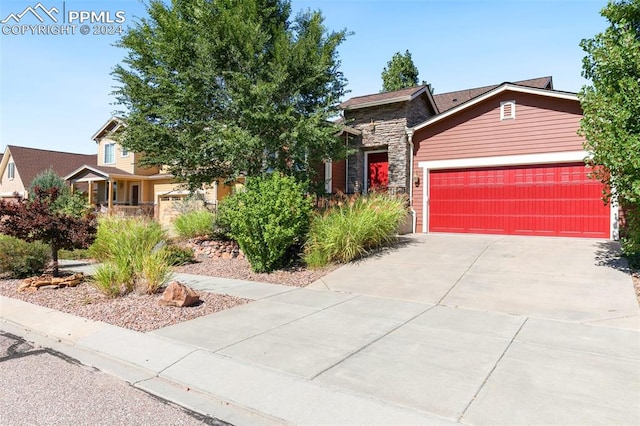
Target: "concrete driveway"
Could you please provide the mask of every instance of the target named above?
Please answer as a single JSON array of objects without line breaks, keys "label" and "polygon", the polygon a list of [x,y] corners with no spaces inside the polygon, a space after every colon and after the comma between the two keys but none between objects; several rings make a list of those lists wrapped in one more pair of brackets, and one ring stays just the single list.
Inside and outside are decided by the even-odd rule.
[{"label": "concrete driveway", "polygon": [[[305,289],[254,283],[247,285],[214,278],[179,277],[193,287],[255,298],[255,302],[152,332],[153,336],[200,348],[161,371],[160,377],[215,394],[256,411],[294,423],[545,424],[640,424],[640,350],[639,311],[630,276],[614,242],[599,240],[459,235],[419,235],[406,238],[402,247],[380,253],[365,260],[338,269]],[[114,338],[96,335],[88,344],[103,347]],[[255,384],[250,391],[243,383]]]},{"label": "concrete driveway", "polygon": [[403,247],[385,251],[363,261],[342,267],[309,287],[349,293],[485,311],[524,315],[532,317],[640,329],[640,319],[631,278],[625,260],[620,258],[619,244],[613,241],[581,239],[479,235],[421,234],[403,238]]}]

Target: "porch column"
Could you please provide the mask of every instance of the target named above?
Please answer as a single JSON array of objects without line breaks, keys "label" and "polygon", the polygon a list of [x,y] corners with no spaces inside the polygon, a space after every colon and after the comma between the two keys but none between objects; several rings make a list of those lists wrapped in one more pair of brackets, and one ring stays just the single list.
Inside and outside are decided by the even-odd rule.
[{"label": "porch column", "polygon": [[70,182],[70,190],[72,194],[74,191],[74,183],[72,182]]},{"label": "porch column", "polygon": [[214,198],[213,196],[214,206],[217,208],[219,198],[218,191],[219,187],[218,180],[217,178],[213,183],[213,188]]},{"label": "porch column", "polygon": [[108,184],[108,192],[107,190],[108,198],[108,214],[111,214],[112,212],[112,208],[113,188],[113,183],[114,183],[113,179],[109,179]]},{"label": "porch column", "polygon": [[92,192],[93,190],[92,181],[89,180],[88,183],[88,204],[91,205],[92,205]]}]

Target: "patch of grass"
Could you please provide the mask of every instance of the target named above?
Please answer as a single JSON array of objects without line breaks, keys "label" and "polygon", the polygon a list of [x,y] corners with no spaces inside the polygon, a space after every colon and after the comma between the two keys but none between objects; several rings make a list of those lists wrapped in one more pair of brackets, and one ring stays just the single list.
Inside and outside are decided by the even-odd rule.
[{"label": "patch of grass", "polygon": [[58,253],[58,258],[66,260],[75,260],[86,259],[91,258],[91,256],[88,249],[79,249],[69,250],[61,249]]},{"label": "patch of grass", "polygon": [[108,295],[121,295],[131,292],[137,288],[146,293],[155,292],[169,277],[170,267],[167,256],[164,251],[166,234],[158,223],[149,220],[136,218],[122,218],[106,217],[99,221],[97,237],[95,242],[90,248],[90,253],[97,259],[104,263],[97,271],[94,283],[99,290]]},{"label": "patch of grass", "polygon": [[352,260],[365,255],[371,250],[381,246],[390,244],[396,241],[398,227],[406,216],[405,198],[381,193],[373,193],[366,196],[358,197],[338,206],[332,208],[322,214],[316,214],[311,223],[309,234],[303,257],[308,266],[315,268],[323,267],[331,263],[346,263]]},{"label": "patch of grass", "polygon": [[203,208],[203,209],[189,211],[178,216],[174,221],[173,225],[178,236],[185,239],[203,236],[208,236],[213,235],[215,223],[215,214]]},{"label": "patch of grass", "polygon": [[194,254],[193,250],[189,248],[171,244],[165,247],[164,249],[167,259],[168,264],[174,266],[178,266],[188,264],[194,262]]}]

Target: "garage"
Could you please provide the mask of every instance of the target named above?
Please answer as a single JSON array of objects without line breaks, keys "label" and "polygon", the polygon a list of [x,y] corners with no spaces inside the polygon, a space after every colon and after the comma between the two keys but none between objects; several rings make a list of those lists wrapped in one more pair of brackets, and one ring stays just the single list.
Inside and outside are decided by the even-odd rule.
[{"label": "garage", "polygon": [[571,237],[610,238],[610,208],[601,201],[602,183],[589,178],[589,169],[582,163],[554,164],[489,167],[458,169],[430,170],[428,180],[429,189],[428,232],[437,232],[551,236]]}]

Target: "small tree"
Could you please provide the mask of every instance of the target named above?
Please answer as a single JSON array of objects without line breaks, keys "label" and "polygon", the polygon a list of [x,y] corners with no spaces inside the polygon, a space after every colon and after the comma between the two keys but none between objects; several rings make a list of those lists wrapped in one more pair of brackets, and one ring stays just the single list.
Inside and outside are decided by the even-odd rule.
[{"label": "small tree", "polygon": [[58,250],[64,249],[87,248],[93,240],[96,232],[96,222],[95,217],[91,212],[78,217],[65,213],[55,206],[61,195],[60,188],[54,186],[45,190],[36,186],[33,190],[33,199],[21,199],[16,202],[0,200],[0,232],[29,242],[40,241],[50,244],[52,257],[52,268],[54,277],[59,275],[58,262]]},{"label": "small tree", "polygon": [[605,184],[608,192],[606,198],[619,198],[624,201],[640,205],[640,4],[639,0],[624,0],[610,3],[600,12],[611,24],[606,30],[593,38],[582,40],[580,44],[586,54],[583,63],[582,75],[591,81],[591,85],[584,86],[579,94],[584,113],[579,132],[585,137],[585,149],[592,155],[588,161],[591,165],[600,165],[604,167],[594,169],[594,176]]},{"label": "small tree", "polygon": [[419,84],[419,72],[412,59],[411,54],[407,49],[403,55],[399,52],[395,53],[382,72],[381,76],[383,81],[382,92],[393,91],[415,86]]},{"label": "small tree", "polygon": [[585,137],[584,147],[590,155],[586,162],[593,167],[592,176],[605,184],[605,201],[617,201],[623,206],[625,214],[625,225],[621,232],[622,248],[633,264],[640,265],[640,37],[640,0],[611,1],[600,13],[609,21],[609,28],[590,39],[581,40],[580,45],[587,54],[584,58],[582,75],[591,81],[590,85],[584,86],[579,94],[583,113],[579,133]]}]

